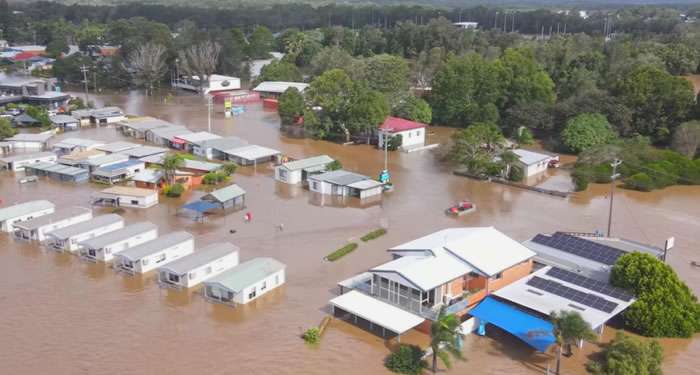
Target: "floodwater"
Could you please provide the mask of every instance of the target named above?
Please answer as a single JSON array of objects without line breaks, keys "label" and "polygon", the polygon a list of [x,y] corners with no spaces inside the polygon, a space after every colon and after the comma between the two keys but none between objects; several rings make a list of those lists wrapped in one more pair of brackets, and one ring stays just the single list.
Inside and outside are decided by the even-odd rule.
[{"label": "floodwater", "polygon": [[[176,208],[202,192],[195,191],[180,199],[161,198],[161,205],[147,210],[128,209],[124,215],[128,223],[147,219],[159,225],[161,233],[183,229],[195,234],[198,247],[217,241],[231,241],[240,247],[242,261],[258,256],[272,256],[287,264],[288,281],[285,286],[244,307],[232,308],[205,303],[196,292],[176,292],[157,288],[152,274],[139,278],[125,277],[102,265],[86,263],[71,255],[52,253],[30,244],[16,242],[6,235],[0,235],[0,365],[0,374],[153,374],[386,374],[382,361],[393,345],[344,322],[332,322],[318,347],[309,347],[298,337],[306,328],[318,324],[328,311],[326,302],[336,294],[336,282],[387,260],[386,248],[450,226],[493,226],[520,241],[541,232],[602,230],[606,229],[609,186],[593,185],[589,190],[564,199],[454,176],[436,158],[433,151],[410,153],[390,153],[389,165],[396,188],[379,202],[363,205],[355,201],[341,202],[312,196],[309,192],[276,184],[269,167],[242,168],[234,180],[248,191],[247,207],[253,214],[252,223],[244,224],[242,211],[199,223],[174,215]],[[666,238],[674,235],[677,243],[668,260],[696,292],[700,293],[700,271],[689,266],[692,259],[700,260],[700,187],[679,186],[651,193],[616,190],[613,235],[661,246]],[[252,104],[244,115],[228,119],[215,110],[212,131],[224,135],[235,135],[299,158],[324,153],[340,160],[346,168],[374,176],[383,168],[383,153],[367,145],[345,146],[312,140],[287,138],[280,133],[277,115]],[[452,373],[511,374],[542,374],[553,357],[532,352],[512,337],[495,332],[489,337],[468,336],[464,346],[467,361],[457,363]],[[166,104],[162,98],[145,98],[137,93],[96,97],[97,103],[119,105],[131,114],[157,116],[201,131],[207,128],[206,107],[202,98],[180,95]],[[43,180],[36,184],[17,185],[14,174],[0,176],[0,196],[4,204],[45,197],[60,206],[87,205],[97,186],[86,184],[76,186]],[[698,373],[700,338],[690,340],[664,340],[666,373],[678,374]],[[361,247],[335,264],[322,261],[323,256],[381,225],[389,227],[388,234]],[[464,198],[476,202],[479,211],[457,219],[444,216],[443,209]],[[597,348],[587,344],[586,351],[564,361],[564,374],[583,374],[587,353]],[[114,130],[102,128],[64,134],[59,137],[80,136],[112,141],[120,138]],[[449,137],[450,129],[432,128],[429,142],[443,142]],[[551,172],[551,185],[564,188],[569,186],[563,170]],[[401,340],[426,345],[428,337],[412,331]],[[606,338],[613,336],[613,329],[606,329]],[[276,227],[284,223],[283,233]]]}]

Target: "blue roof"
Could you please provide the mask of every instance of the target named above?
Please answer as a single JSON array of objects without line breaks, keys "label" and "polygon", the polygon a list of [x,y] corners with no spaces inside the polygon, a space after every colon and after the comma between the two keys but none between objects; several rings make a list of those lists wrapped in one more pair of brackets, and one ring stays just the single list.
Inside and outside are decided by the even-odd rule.
[{"label": "blue roof", "polygon": [[131,166],[143,163],[143,161],[136,159],[132,159],[134,160],[130,160],[123,162],[119,163],[101,167],[100,169],[106,171],[113,171],[117,170]]},{"label": "blue roof", "polygon": [[186,209],[195,211],[200,213],[204,213],[210,210],[215,208],[219,208],[219,205],[207,201],[203,201],[199,200],[201,201],[197,201],[189,203],[181,207],[182,209]]},{"label": "blue roof", "polygon": [[483,322],[492,324],[510,333],[534,348],[541,352],[545,352],[549,346],[555,343],[555,339],[553,335],[553,326],[551,322],[532,315],[513,306],[499,301],[491,297],[487,297],[478,305],[468,312],[469,314],[478,318]]}]

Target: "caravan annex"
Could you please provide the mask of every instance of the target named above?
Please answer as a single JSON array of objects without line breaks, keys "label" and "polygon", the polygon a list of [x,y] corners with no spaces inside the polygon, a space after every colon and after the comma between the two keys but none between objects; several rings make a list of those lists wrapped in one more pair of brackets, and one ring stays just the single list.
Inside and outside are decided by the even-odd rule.
[{"label": "caravan annex", "polygon": [[81,247],[80,243],[86,240],[120,229],[124,227],[124,221],[121,216],[114,214],[108,214],[99,216],[87,221],[71,225],[48,233],[46,243],[48,248],[60,251],[68,251],[73,252],[79,250]]},{"label": "caravan annex", "polygon": [[194,251],[194,237],[189,233],[181,231],[166,234],[155,239],[127,249],[120,252],[114,255],[113,264],[115,269],[126,272],[130,274],[145,273],[193,253]]},{"label": "caravan annex", "polygon": [[125,227],[87,240],[80,243],[81,247],[80,252],[81,257],[93,261],[99,261],[108,262],[112,260],[115,254],[121,251],[148,241],[154,240],[158,235],[158,228],[155,224],[148,222],[140,222]]},{"label": "caravan annex", "polygon": [[22,222],[15,223],[14,235],[16,239],[43,241],[45,240],[48,232],[92,219],[92,210],[81,207],[69,207],[55,211],[57,212]]},{"label": "caravan annex", "polygon": [[17,204],[0,209],[0,230],[11,234],[15,228],[15,224],[53,213],[55,209],[54,203],[44,200],[36,200]]},{"label": "caravan annex", "polygon": [[238,247],[230,243],[223,242],[212,244],[190,255],[164,266],[159,269],[159,281],[161,285],[179,288],[191,288],[238,265],[239,257],[239,251]]},{"label": "caravan annex", "polygon": [[285,283],[285,272],[286,266],[282,263],[272,258],[266,257],[261,257],[247,261],[209,280],[204,282],[204,295],[210,301],[233,305],[238,304],[245,304],[280,286]]}]

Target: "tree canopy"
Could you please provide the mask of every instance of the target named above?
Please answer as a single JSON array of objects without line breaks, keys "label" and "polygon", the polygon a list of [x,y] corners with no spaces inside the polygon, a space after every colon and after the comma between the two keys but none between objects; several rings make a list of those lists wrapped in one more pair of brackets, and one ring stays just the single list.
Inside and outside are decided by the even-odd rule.
[{"label": "tree canopy", "polygon": [[581,114],[568,121],[566,126],[561,135],[562,142],[567,149],[572,152],[577,153],[587,150],[593,147],[608,143],[613,140],[616,136],[605,116],[597,113],[591,114]]},{"label": "tree canopy", "polygon": [[614,340],[604,346],[601,362],[592,361],[587,364],[588,371],[596,375],[661,375],[662,371],[663,349],[657,341],[653,340],[647,342],[632,337],[618,331]]}]

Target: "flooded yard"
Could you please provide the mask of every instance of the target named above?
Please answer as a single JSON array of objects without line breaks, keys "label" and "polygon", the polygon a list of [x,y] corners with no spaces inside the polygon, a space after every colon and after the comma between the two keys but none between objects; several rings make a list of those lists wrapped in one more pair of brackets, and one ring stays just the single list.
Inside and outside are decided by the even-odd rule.
[{"label": "flooded yard", "polygon": [[[157,224],[161,234],[183,229],[195,235],[197,249],[214,242],[230,241],[241,248],[241,260],[270,255],[287,265],[287,284],[246,306],[234,308],[209,304],[195,292],[180,292],[158,288],[153,274],[132,278],[121,275],[102,265],[83,262],[74,256],[54,253],[0,234],[0,272],[4,275],[0,290],[0,332],[2,373],[103,374],[191,373],[196,374],[384,374],[383,359],[391,348],[380,338],[348,324],[334,320],[317,347],[308,347],[299,337],[306,328],[318,324],[327,313],[327,301],[337,293],[336,282],[388,260],[387,248],[449,226],[494,226],[520,242],[540,232],[603,230],[607,226],[608,185],[593,185],[586,191],[564,199],[501,185],[454,176],[430,151],[389,154],[389,166],[396,189],[379,201],[365,206],[353,200],[340,202],[315,196],[308,191],[276,183],[270,166],[240,168],[233,180],[247,191],[247,211],[254,213],[252,223],[244,223],[242,212],[212,217],[202,224],[174,214],[178,207],[204,192],[190,192],[180,199],[163,198],[158,206],[146,210],[126,209],[126,223],[147,220]],[[616,190],[613,235],[661,246],[668,237],[676,236],[676,245],[668,260],[696,293],[700,293],[700,271],[689,265],[690,260],[700,260],[700,187],[678,186],[650,193]],[[260,145],[275,148],[293,157],[327,154],[341,161],[345,168],[376,177],[383,167],[384,153],[368,145],[345,146],[307,139],[287,138],[279,132],[279,117],[257,105],[249,105],[243,115],[226,119],[216,108],[211,131],[221,135],[234,135]],[[496,333],[494,338],[469,335],[465,344],[466,362],[457,363],[452,373],[504,374],[542,374],[552,356],[534,353],[514,338]],[[178,96],[166,103],[161,97],[146,98],[136,92],[123,95],[106,95],[95,98],[97,104],[119,105],[129,114],[155,116],[197,130],[207,130],[205,100],[195,96]],[[0,197],[4,205],[37,198],[52,200],[58,207],[89,204],[89,195],[101,188],[91,184],[73,185],[43,179],[34,184],[17,184],[22,174],[4,173],[0,178]],[[665,372],[675,374],[697,373],[700,362],[700,337],[693,340],[663,340],[666,349]],[[379,226],[388,226],[387,235],[365,244],[339,261],[328,264],[322,257]],[[113,128],[101,128],[63,134],[57,138],[78,136],[108,141],[123,139]],[[478,212],[458,218],[444,216],[443,209],[465,198],[478,204]],[[565,170],[557,170],[537,185],[561,189],[571,185]],[[580,353],[564,361],[565,374],[583,374],[586,355]],[[428,143],[445,142],[452,130],[433,127]],[[427,336],[412,331],[401,341],[427,344]],[[606,338],[614,336],[614,329],[606,329]]]}]

